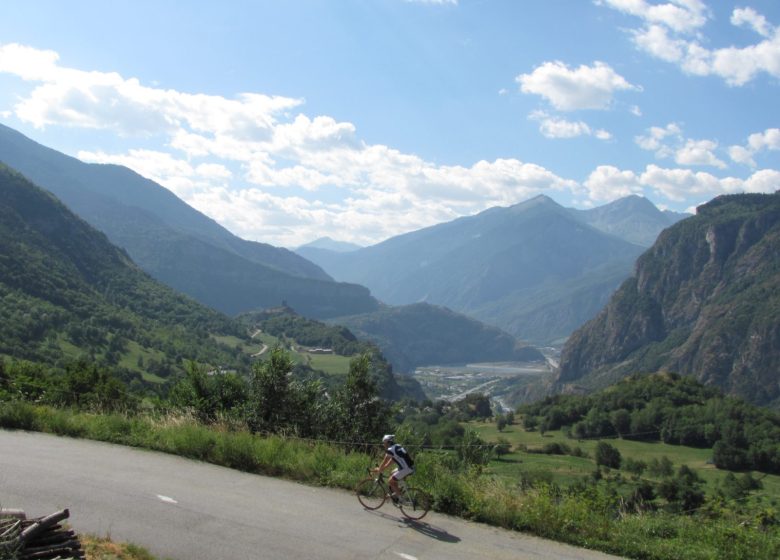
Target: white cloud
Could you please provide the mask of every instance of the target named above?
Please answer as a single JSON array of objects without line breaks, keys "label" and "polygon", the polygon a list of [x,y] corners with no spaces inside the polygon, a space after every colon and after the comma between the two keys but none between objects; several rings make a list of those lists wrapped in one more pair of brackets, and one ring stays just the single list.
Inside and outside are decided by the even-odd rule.
[{"label": "white cloud", "polygon": [[748,26],[764,39],[756,43],[742,47],[732,46],[712,49],[702,46],[701,30],[711,16],[709,9],[700,0],[678,0],[673,3],[653,5],[641,0],[601,0],[601,4],[641,19],[644,26],[631,31],[634,41],[638,48],[659,59],[676,64],[686,73],[701,76],[717,75],[733,86],[742,86],[763,72],[775,77],[780,77],[780,29],[769,23],[765,17],[751,8],[738,8],[733,11],[730,21],[734,26]]},{"label": "white cloud", "polygon": [[585,187],[588,191],[590,199],[594,201],[609,201],[634,194],[641,194],[643,189],[638,176],[633,171],[620,170],[613,166],[604,165],[596,168],[584,183]]},{"label": "white cloud", "polygon": [[773,193],[779,190],[780,180],[780,171],[769,169],[765,169],[756,172],[744,182],[744,189],[746,192],[769,193]]},{"label": "white cloud", "polygon": [[728,152],[730,157],[734,162],[747,165],[753,167],[757,165],[753,157],[753,152],[750,150],[742,146],[735,145],[728,148]]},{"label": "white cloud", "polygon": [[744,146],[735,145],[730,147],[728,151],[729,155],[733,161],[753,167],[757,165],[754,159],[755,155],[765,150],[777,151],[780,150],[780,129],[776,128],[770,128],[762,132],[751,134],[748,138],[747,144]]},{"label": "white cloud", "polygon": [[556,116],[552,116],[543,111],[534,111],[529,115],[529,119],[537,121],[541,124],[539,129],[543,136],[553,139],[567,139],[582,136],[593,136],[601,140],[608,140],[613,137],[608,131],[600,129],[594,130],[586,123],[582,121],[570,121]]},{"label": "white cloud", "polygon": [[0,45],[0,69],[32,82],[31,90],[13,107],[16,117],[37,126],[69,126],[113,130],[131,140],[137,138],[144,144],[165,145],[167,150],[133,148],[124,153],[81,151],[78,156],[88,162],[122,164],[167,187],[189,203],[238,234],[279,244],[295,245],[320,235],[320,227],[348,228],[356,241],[367,243],[497,205],[509,205],[543,192],[581,190],[578,182],[560,177],[540,166],[509,158],[478,162],[471,166],[442,166],[382,145],[367,145],[358,139],[355,125],[323,115],[313,117],[297,112],[303,100],[246,93],[231,99],[213,95],[192,94],[146,86],[135,79],[112,73],[89,72],[63,67],[56,52]]},{"label": "white cloud", "polygon": [[716,142],[709,140],[694,140],[688,139],[683,147],[677,150],[675,154],[675,162],[682,165],[704,165],[717,167],[722,169],[727,167],[725,163],[717,158],[714,154],[714,150],[719,146]]},{"label": "white cloud", "polygon": [[776,191],[780,182],[780,172],[769,169],[757,171],[746,179],[731,177],[719,178],[709,173],[677,168],[664,168],[651,163],[640,173],[620,169],[613,166],[600,166],[595,169],[584,183],[588,198],[595,202],[603,202],[634,194],[642,195],[651,193],[677,203],[690,199],[707,200],[718,195],[747,192],[771,193]]},{"label": "white cloud", "polygon": [[720,179],[711,174],[704,172],[697,172],[687,169],[666,169],[650,164],[640,178],[642,184],[673,201],[682,201],[690,197],[710,197],[720,194],[738,192],[743,182],[738,180]]},{"label": "white cloud", "polygon": [[63,72],[56,66],[60,56],[55,52],[50,50],[41,50],[17,44],[13,43],[0,46],[0,72],[15,74],[24,80],[33,80],[40,81],[53,74]]},{"label": "white cloud", "polygon": [[749,8],[738,8],[733,11],[730,21],[734,26],[747,26],[751,28],[760,35],[766,37],[770,37],[773,33],[774,27],[768,22],[764,16],[759,14],[754,9]]},{"label": "white cloud", "polygon": [[676,0],[672,2],[659,4],[651,4],[643,0],[600,0],[599,4],[605,4],[622,12],[638,17],[651,24],[661,24],[677,32],[691,32],[701,27],[706,23],[709,11],[705,3],[700,0]]},{"label": "white cloud", "polygon": [[652,127],[648,129],[648,134],[636,136],[634,139],[636,144],[644,150],[656,152],[656,157],[663,158],[673,155],[673,151],[665,143],[665,139],[670,138],[679,141],[682,139],[682,131],[678,124],[674,123],[670,123],[665,127]]},{"label": "white cloud", "polygon": [[522,92],[540,95],[546,99],[558,110],[569,111],[584,109],[608,109],[616,91],[639,90],[640,88],[631,84],[604,62],[595,62],[593,66],[582,65],[575,69],[570,69],[562,62],[556,61],[544,63],[529,74],[522,74],[516,77]]},{"label": "white cloud", "polygon": [[718,147],[718,143],[712,140],[697,140],[684,138],[681,127],[675,123],[671,123],[664,127],[652,127],[647,130],[647,134],[636,136],[634,140],[637,145],[644,150],[655,152],[656,157],[661,159],[673,157],[677,164],[691,166],[696,165],[711,166],[723,169],[728,166],[714,154]]},{"label": "white cloud", "polygon": [[[362,142],[354,125],[325,115],[309,116],[302,112],[303,100],[247,93],[230,98],[149,87],[114,73],[88,72],[62,67],[57,53],[21,47],[0,46],[0,71],[12,73],[32,82],[29,90],[14,107],[15,117],[38,126],[88,127],[118,131],[133,148],[117,154],[85,150],[77,155],[85,161],[125,165],[161,184],[238,235],[284,246],[295,246],[326,233],[366,244],[499,205],[511,205],[541,193],[570,195],[598,202],[629,194],[655,191],[674,201],[689,194],[699,197],[742,189],[761,191],[777,181],[777,171],[759,170],[747,180],[717,178],[709,174],[650,166],[642,173],[605,166],[596,167],[584,183],[562,177],[541,166],[514,158],[478,161],[472,165],[441,165],[387,146]],[[571,121],[539,112],[534,116],[551,136],[588,134],[604,140],[610,138],[609,133],[576,120]],[[669,149],[671,156],[687,145],[679,125],[674,123],[649,130],[641,142],[654,151]],[[749,136],[745,151],[777,149],[779,140],[776,128]],[[700,158],[714,147],[700,142],[689,146],[690,159],[698,148]],[[579,106],[588,95],[570,95],[571,106]]]},{"label": "white cloud", "polygon": [[764,133],[756,133],[749,135],[748,144],[750,148],[754,153],[765,149],[779,151],[780,149],[780,129],[776,128],[765,129]]}]

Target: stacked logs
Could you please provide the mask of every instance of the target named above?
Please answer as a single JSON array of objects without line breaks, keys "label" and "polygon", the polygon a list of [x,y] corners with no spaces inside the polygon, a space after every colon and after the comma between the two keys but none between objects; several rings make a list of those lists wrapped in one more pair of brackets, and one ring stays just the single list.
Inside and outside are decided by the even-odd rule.
[{"label": "stacked logs", "polygon": [[76,534],[59,523],[69,517],[69,510],[65,509],[45,517],[28,520],[23,512],[13,512],[3,511],[4,524],[0,526],[1,539],[7,548],[4,552],[9,553],[8,557],[23,560],[84,560],[85,556]]}]

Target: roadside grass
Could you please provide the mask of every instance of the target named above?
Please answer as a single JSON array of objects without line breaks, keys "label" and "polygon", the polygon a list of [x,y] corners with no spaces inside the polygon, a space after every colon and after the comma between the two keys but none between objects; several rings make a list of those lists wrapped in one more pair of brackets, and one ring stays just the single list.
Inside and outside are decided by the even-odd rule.
[{"label": "roadside grass", "polygon": [[[484,441],[496,442],[501,438],[511,443],[513,452],[491,462],[490,469],[497,475],[510,480],[518,480],[522,473],[528,471],[549,472],[552,481],[565,484],[589,474],[595,470],[594,451],[599,439],[580,440],[569,438],[560,431],[547,432],[543,435],[536,431],[527,432],[520,425],[512,425],[499,432],[495,423],[470,422],[464,425],[475,431]],[[716,468],[711,462],[712,450],[665,444],[661,442],[642,442],[617,438],[604,439],[619,450],[623,459],[629,458],[646,462],[666,456],[673,464],[675,469],[684,464],[691,468],[705,481],[707,493],[711,495],[718,483],[722,481],[727,472]],[[589,458],[575,457],[567,455],[549,455],[516,451],[517,445],[523,445],[530,449],[540,449],[550,443],[563,443],[572,448],[579,447]],[[780,476],[753,472],[754,477],[761,479],[763,486],[761,494],[772,500],[780,500]],[[653,478],[645,473],[643,478]]]},{"label": "roadside grass", "polygon": [[[726,512],[715,518],[699,515],[686,516],[660,512],[641,514],[621,513],[606,485],[596,485],[581,493],[564,492],[556,485],[542,483],[524,492],[513,480],[498,476],[486,476],[478,470],[462,471],[450,469],[452,455],[433,451],[417,453],[414,483],[431,493],[437,511],[509,529],[529,532],[543,537],[638,559],[665,560],[676,558],[696,560],[735,559],[776,560],[780,555],[780,530],[777,525],[762,526],[759,520]],[[327,443],[275,436],[265,437],[251,434],[227,423],[204,427],[188,415],[146,416],[96,415],[18,402],[0,403],[0,427],[39,431],[69,436],[87,438],[162,451],[253,473],[276,476],[307,483],[351,490],[366,474],[366,468],[377,463],[380,457],[378,445],[376,455],[346,449]],[[576,470],[576,461],[564,462],[558,468]]]},{"label": "roadside grass", "polygon": [[157,558],[143,548],[134,544],[113,542],[110,537],[98,537],[91,535],[79,535],[79,539],[85,552],[86,560],[157,560]]}]

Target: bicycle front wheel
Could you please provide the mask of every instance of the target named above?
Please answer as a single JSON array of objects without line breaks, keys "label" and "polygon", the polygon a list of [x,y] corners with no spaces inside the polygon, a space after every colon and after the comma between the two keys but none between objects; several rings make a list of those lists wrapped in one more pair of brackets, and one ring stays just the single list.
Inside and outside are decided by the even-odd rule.
[{"label": "bicycle front wheel", "polygon": [[387,494],[383,485],[374,478],[369,478],[360,482],[356,487],[356,494],[359,501],[366,509],[375,510],[382,506],[386,499]]},{"label": "bicycle front wheel", "polygon": [[432,499],[430,495],[423,491],[415,488],[407,488],[399,504],[401,511],[405,517],[414,520],[420,520],[427,514],[431,507],[432,503]]}]

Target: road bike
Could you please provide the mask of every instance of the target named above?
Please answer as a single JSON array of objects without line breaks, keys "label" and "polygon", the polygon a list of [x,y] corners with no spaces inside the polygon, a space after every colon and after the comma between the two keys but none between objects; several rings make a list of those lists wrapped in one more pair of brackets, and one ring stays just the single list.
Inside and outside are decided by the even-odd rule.
[{"label": "road bike", "polygon": [[[413,520],[420,520],[427,514],[431,507],[432,499],[430,495],[424,491],[407,485],[402,479],[399,483],[400,496],[392,502],[399,508],[404,516]],[[358,500],[367,510],[375,510],[381,507],[389,497],[392,501],[390,488],[382,473],[379,473],[375,476],[371,476],[359,482],[355,489]],[[371,469],[367,469],[370,474]]]}]

